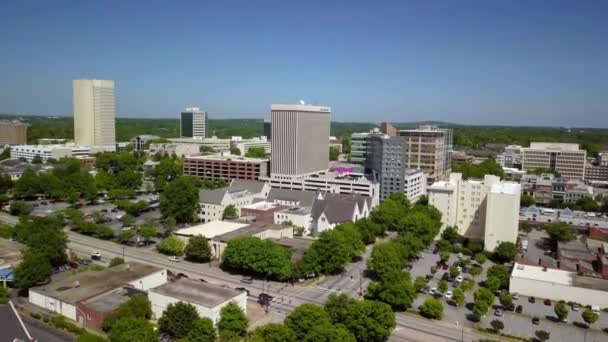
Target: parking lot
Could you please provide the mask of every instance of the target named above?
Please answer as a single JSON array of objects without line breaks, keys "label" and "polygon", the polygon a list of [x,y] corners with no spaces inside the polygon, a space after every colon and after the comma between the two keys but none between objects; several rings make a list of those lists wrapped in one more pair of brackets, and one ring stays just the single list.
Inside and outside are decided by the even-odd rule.
[{"label": "parking lot", "polygon": [[[518,300],[513,300],[515,307],[522,305],[522,313],[517,313],[510,311],[506,311],[499,317],[495,316],[495,309],[501,307],[497,297],[493,306],[481,320],[482,327],[491,328],[490,322],[495,319],[503,321],[505,327],[502,333],[527,338],[533,337],[536,330],[545,330],[551,333],[551,341],[583,341],[587,333],[587,341],[608,341],[608,334],[600,330],[608,327],[608,313],[601,313],[598,321],[588,330],[581,315],[583,310],[575,311],[570,310],[567,323],[555,322],[554,302],[546,306],[543,299],[535,297],[535,302],[531,303],[528,297],[520,296]],[[486,270],[494,264],[488,260],[483,265],[484,271],[479,276],[473,277],[469,274],[464,274],[465,278],[472,278],[476,283],[472,290],[465,292],[465,305],[459,308],[449,304],[445,299],[441,299],[444,303],[444,321],[451,322],[458,325],[472,326],[476,323],[466,319],[471,313],[473,298],[473,293],[486,278]],[[418,276],[425,276],[430,274],[431,266],[435,266],[440,259],[439,254],[433,254],[430,249],[422,253],[422,257],[412,265],[411,274],[413,280]],[[447,271],[439,268],[433,277],[429,280],[427,286],[437,288],[439,282]],[[429,294],[419,294],[413,305],[415,309],[425,301]],[[446,264],[451,265],[458,261],[458,256],[452,254]],[[532,317],[537,317],[541,320],[538,325],[532,323]],[[448,290],[454,291],[453,283],[449,283]]]}]

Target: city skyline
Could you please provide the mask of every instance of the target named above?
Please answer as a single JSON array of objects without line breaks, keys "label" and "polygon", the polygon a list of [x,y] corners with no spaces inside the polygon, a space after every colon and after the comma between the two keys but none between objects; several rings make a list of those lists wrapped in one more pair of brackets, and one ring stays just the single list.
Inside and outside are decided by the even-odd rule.
[{"label": "city skyline", "polygon": [[[272,1],[253,4],[238,1],[234,3],[199,4],[187,2],[178,7],[166,7],[159,3],[106,5],[93,3],[72,4],[68,6],[47,3],[7,4],[0,15],[0,32],[7,51],[0,66],[0,104],[0,112],[22,114],[71,115],[71,80],[81,78],[112,79],[116,81],[117,117],[171,118],[176,111],[196,103],[217,118],[268,118],[270,103],[296,103],[299,99],[333,107],[335,121],[369,122],[374,121],[409,122],[432,120],[459,124],[607,127],[608,101],[603,92],[608,84],[608,45],[604,38],[608,29],[603,17],[607,4],[600,2],[577,4],[562,1],[543,4],[492,4],[480,2],[458,5],[388,2],[381,6],[364,2],[332,3],[311,2],[304,8]],[[85,25],[93,18],[113,23],[108,27]],[[151,27],[148,22],[158,22],[158,27]],[[191,20],[199,16],[206,20]]]}]

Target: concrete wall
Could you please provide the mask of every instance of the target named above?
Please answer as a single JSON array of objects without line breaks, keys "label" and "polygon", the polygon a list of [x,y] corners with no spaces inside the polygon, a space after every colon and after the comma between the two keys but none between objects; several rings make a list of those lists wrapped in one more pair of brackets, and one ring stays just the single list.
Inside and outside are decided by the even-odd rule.
[{"label": "concrete wall", "polygon": [[520,193],[514,194],[489,192],[487,199],[487,206],[484,243],[485,249],[492,252],[501,241],[506,241],[516,243],[518,231],[519,217]]},{"label": "concrete wall", "polygon": [[147,291],[151,288],[157,287],[166,283],[167,283],[167,270],[162,270],[157,272],[129,283],[131,285],[135,288],[143,291]]},{"label": "concrete wall", "polygon": [[[247,314],[247,296],[246,292],[242,292],[237,296],[230,300],[224,302],[213,308],[208,308],[195,303],[191,303],[197,310],[200,316],[209,318],[216,324],[219,322],[221,309],[232,301],[233,301]],[[149,292],[148,297],[152,305],[153,319],[159,319],[162,315],[162,314],[169,304],[180,302],[181,300],[161,294],[153,292]]]},{"label": "concrete wall", "polygon": [[597,305],[601,308],[608,308],[608,296],[607,292],[577,287],[568,286],[549,282],[529,279],[510,277],[510,293],[516,293],[527,296],[550,299],[555,301],[562,300],[576,302],[585,305]]},{"label": "concrete wall", "polygon": [[76,321],[76,307],[73,305],[59,300],[54,298],[49,297],[30,288],[29,293],[29,302],[45,309],[62,315],[72,320]]}]

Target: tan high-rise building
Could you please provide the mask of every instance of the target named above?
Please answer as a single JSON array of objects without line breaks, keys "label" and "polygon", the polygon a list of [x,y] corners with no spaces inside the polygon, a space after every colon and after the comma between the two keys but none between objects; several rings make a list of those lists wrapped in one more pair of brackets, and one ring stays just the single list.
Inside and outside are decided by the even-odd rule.
[{"label": "tan high-rise building", "polygon": [[28,124],[18,121],[0,120],[0,145],[23,145],[27,144],[27,130]]},{"label": "tan high-rise building", "polygon": [[452,131],[449,129],[442,129],[429,125],[420,125],[416,129],[399,131],[399,136],[403,137],[406,141],[405,169],[418,169],[427,174],[427,181],[431,183],[448,178],[451,170],[452,136]]},{"label": "tan high-rise building", "polygon": [[329,141],[331,108],[327,107],[302,104],[297,105],[273,104],[271,108],[272,122],[271,132],[272,136],[271,143],[271,177],[289,179],[308,175],[328,170],[329,160]]},{"label": "tan high-rise building", "polygon": [[104,146],[115,145],[115,100],[114,81],[110,80],[73,80],[73,87],[74,119],[74,132],[76,144],[83,146],[93,145],[98,146]]},{"label": "tan high-rise building", "polygon": [[522,170],[527,171],[538,169],[548,169],[559,172],[561,176],[567,179],[585,179],[586,150],[580,150],[578,144],[570,143],[531,142],[530,147],[522,148]]}]

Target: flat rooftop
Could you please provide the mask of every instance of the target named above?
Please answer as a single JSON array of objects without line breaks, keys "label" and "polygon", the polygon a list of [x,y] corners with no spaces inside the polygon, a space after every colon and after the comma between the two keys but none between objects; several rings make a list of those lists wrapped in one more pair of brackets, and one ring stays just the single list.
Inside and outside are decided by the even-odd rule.
[{"label": "flat rooftop", "polygon": [[500,183],[496,183],[491,186],[491,192],[494,193],[501,193],[506,194],[517,195],[521,193],[521,188],[520,184],[512,182],[498,182]]},{"label": "flat rooftop", "polygon": [[229,161],[238,162],[259,163],[263,163],[269,160],[265,158],[252,158],[234,155],[217,155],[212,155],[190,156],[186,157],[186,160],[196,160],[219,161]]},{"label": "flat rooftop", "polygon": [[543,267],[526,265],[516,263],[511,274],[511,278],[518,278],[527,279],[545,282],[548,284],[555,284],[578,287],[602,291],[608,291],[608,280],[599,278],[580,276],[574,272],[550,268],[543,269]]},{"label": "flat rooftop", "polygon": [[13,267],[22,260],[22,254],[21,252],[25,247],[21,244],[17,242],[5,239],[0,239],[0,269],[9,267]]},{"label": "flat rooftop", "polygon": [[241,229],[249,225],[250,224],[244,223],[235,222],[227,221],[214,221],[190,227],[181,229],[176,231],[175,234],[182,236],[192,236],[201,235],[209,239],[232,232],[236,230]]},{"label": "flat rooftop", "polygon": [[266,210],[271,210],[279,207],[279,205],[273,202],[270,202],[262,200],[263,201],[255,202],[253,203],[242,207],[241,209]]},{"label": "flat rooftop", "polygon": [[112,311],[116,309],[122,304],[128,301],[132,297],[139,294],[145,295],[145,292],[139,290],[128,286],[124,286],[115,290],[87,300],[82,304],[87,307],[98,312],[108,312]]},{"label": "flat rooftop", "polygon": [[194,280],[183,278],[173,282],[169,282],[157,288],[150,289],[149,292],[157,293],[191,303],[200,305],[209,308],[213,308],[242,294],[244,292],[230,288]]},{"label": "flat rooftop", "polygon": [[[113,267],[100,271],[88,271],[55,279],[49,284],[33,288],[30,290],[72,304],[115,289],[123,286],[133,281],[163,270],[163,268],[135,262],[130,262]],[[75,286],[78,281],[78,287]]]},{"label": "flat rooftop", "polygon": [[216,236],[213,240],[217,241],[226,242],[239,237],[250,236],[269,230],[279,230],[283,229],[288,228],[288,226],[270,223],[255,222],[242,228],[233,231],[225,234]]}]

